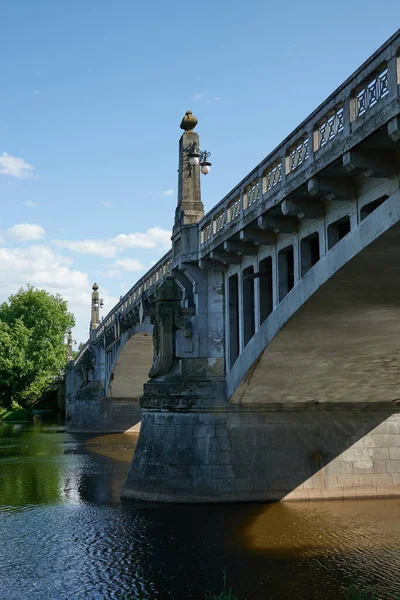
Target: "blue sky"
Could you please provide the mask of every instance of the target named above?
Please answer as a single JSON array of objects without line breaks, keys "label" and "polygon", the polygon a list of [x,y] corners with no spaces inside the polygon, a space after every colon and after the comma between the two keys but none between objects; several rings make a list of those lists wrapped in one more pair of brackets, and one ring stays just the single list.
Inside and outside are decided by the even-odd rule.
[{"label": "blue sky", "polygon": [[76,339],[86,340],[90,311],[90,285],[97,280],[106,303],[103,315],[168,248],[176,201],[179,123],[186,110],[192,110],[199,120],[201,147],[211,152],[212,170],[202,181],[203,202],[208,211],[394,32],[400,23],[398,2],[390,0],[377,4],[371,0],[324,3],[312,1],[271,3],[255,0],[246,3],[205,0],[199,3],[154,1],[150,3],[124,0],[106,1],[3,0],[0,10],[0,37],[3,49],[0,75],[0,302],[27,282],[65,296],[77,318]]}]

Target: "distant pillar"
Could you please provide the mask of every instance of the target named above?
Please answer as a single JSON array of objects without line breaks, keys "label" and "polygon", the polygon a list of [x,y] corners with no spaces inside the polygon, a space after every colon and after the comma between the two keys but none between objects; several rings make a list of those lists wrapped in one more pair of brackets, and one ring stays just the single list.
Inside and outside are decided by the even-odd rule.
[{"label": "distant pillar", "polygon": [[73,360],[73,355],[72,346],[73,342],[72,335],[72,330],[70,329],[68,330],[67,345],[67,361],[69,362]]},{"label": "distant pillar", "polygon": [[99,296],[98,287],[97,283],[94,283],[92,289],[93,290],[92,295],[91,318],[90,327],[90,331],[95,330],[99,325],[100,320],[99,316],[100,308],[100,301]]}]

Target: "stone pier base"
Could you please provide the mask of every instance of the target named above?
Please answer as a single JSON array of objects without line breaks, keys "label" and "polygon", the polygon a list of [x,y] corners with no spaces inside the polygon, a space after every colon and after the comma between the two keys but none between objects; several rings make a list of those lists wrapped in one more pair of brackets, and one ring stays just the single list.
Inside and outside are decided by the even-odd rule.
[{"label": "stone pier base", "polygon": [[274,405],[257,409],[229,406],[218,411],[205,410],[177,412],[165,410],[143,410],[142,426],[136,451],[122,495],[124,499],[182,503],[297,500],[391,496],[400,496],[400,413],[395,413],[392,406],[342,404],[325,407],[318,405],[285,408]]},{"label": "stone pier base", "polygon": [[123,432],[139,424],[142,416],[142,412],[139,399],[137,398],[131,399],[105,398],[107,399],[76,400],[70,401],[68,406],[67,421],[68,430],[72,432],[83,432],[104,433]]}]

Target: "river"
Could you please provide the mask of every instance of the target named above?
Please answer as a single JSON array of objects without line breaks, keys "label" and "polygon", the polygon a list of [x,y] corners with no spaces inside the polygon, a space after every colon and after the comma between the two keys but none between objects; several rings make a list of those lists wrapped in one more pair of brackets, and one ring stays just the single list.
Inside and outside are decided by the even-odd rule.
[{"label": "river", "polygon": [[137,442],[137,434],[87,435],[66,433],[63,427],[47,426],[0,425],[0,600],[66,600],[203,599],[207,592],[221,593],[224,575],[239,600],[341,600],[353,584],[360,588],[367,585],[376,592],[375,598],[393,600],[400,595],[400,500],[331,501],[308,503],[218,505],[212,506],[122,505],[119,496]]}]

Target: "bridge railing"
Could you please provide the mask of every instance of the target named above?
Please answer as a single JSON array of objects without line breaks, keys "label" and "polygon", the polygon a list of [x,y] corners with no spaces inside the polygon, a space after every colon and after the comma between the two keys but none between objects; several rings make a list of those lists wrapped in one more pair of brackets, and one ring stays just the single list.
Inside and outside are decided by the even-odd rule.
[{"label": "bridge railing", "polygon": [[80,361],[84,354],[89,344],[89,341],[87,341],[80,349],[78,353],[73,362],[74,362],[75,366]]},{"label": "bridge railing", "polygon": [[[170,266],[172,255],[171,249],[141,278],[133,286],[120,300],[111,310],[102,321],[95,331],[95,336],[97,340],[102,336],[108,327],[114,323],[117,316],[128,312],[132,305],[138,305],[143,296],[162,281],[170,271]],[[76,362],[80,355],[77,356]]]},{"label": "bridge railing", "polygon": [[272,152],[237,185],[210,211],[198,222],[198,245],[201,256],[208,252],[213,243],[226,231],[235,227],[236,223],[249,214],[256,211],[256,207],[262,202],[269,206],[274,204],[274,198],[285,184],[289,184],[329,150],[333,142],[340,138],[344,139],[371,117],[378,113],[382,107],[398,96],[398,88],[400,81],[400,30],[399,30],[334,92]]},{"label": "bridge railing", "polygon": [[[198,222],[198,258],[208,253],[211,247],[220,243],[226,233],[231,234],[244,217],[249,223],[256,215],[261,204],[267,209],[273,206],[283,194],[293,191],[302,177],[311,177],[312,167],[324,160],[331,162],[343,153],[344,142],[372,117],[376,117],[392,101],[398,102],[400,78],[400,29],[340,86],[274,150],[239,183],[208,213]],[[117,315],[126,313],[170,272],[173,251],[169,251],[130,289],[110,311],[95,331],[95,338],[99,339],[115,321]],[[87,347],[88,341],[75,359],[75,364],[81,359]],[[333,147],[338,151],[332,152]]]}]

